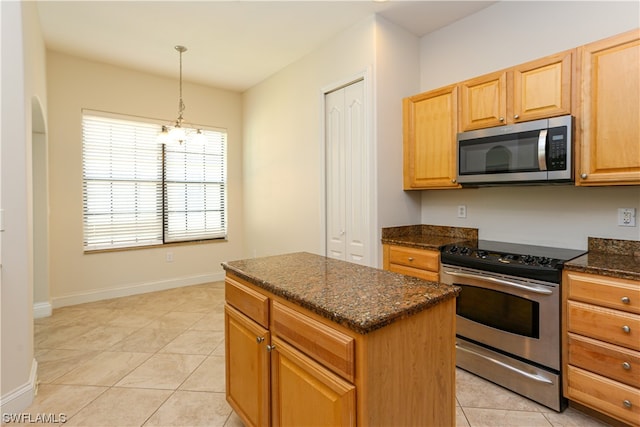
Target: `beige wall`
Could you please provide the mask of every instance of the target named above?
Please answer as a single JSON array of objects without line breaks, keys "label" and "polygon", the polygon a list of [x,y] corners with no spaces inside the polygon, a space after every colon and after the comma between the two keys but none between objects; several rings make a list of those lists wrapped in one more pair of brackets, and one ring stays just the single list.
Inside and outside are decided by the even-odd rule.
[{"label": "beige wall", "polygon": [[324,254],[324,144],[322,140],[323,90],[366,71],[373,63],[373,17],[360,23],[311,54],[280,71],[244,94],[244,163],[246,247],[250,256],[261,256],[298,251]]},{"label": "beige wall", "polygon": [[325,254],[325,188],[323,124],[323,92],[349,82],[353,77],[365,75],[365,98],[370,109],[365,125],[372,158],[370,190],[373,264],[381,266],[380,228],[384,226],[420,222],[420,195],[402,192],[402,98],[418,90],[419,39],[405,30],[377,16],[371,16],[328,41],[320,48],[244,93],[244,161],[246,248],[249,256],[260,256],[297,251]]},{"label": "beige wall", "polygon": [[[228,210],[229,225],[228,241],[104,253],[84,254],[82,232],[82,159],[81,112],[83,108],[172,121],[177,115],[178,81],[105,64],[81,59],[52,51],[47,51],[47,72],[49,92],[50,190],[50,244],[51,250],[50,265],[51,293],[54,307],[129,294],[223,279],[223,271],[220,262],[241,258],[243,254],[242,188],[241,181],[242,162],[241,95],[236,93],[183,82],[183,96],[186,106],[185,117],[189,122],[224,128],[228,131]],[[166,252],[173,252],[173,262],[166,262]]]},{"label": "beige wall", "polygon": [[[421,71],[421,91],[433,89],[575,47],[632,29],[640,26],[640,2],[584,1],[552,2],[507,2],[499,3],[422,38],[420,51]],[[482,239],[586,249],[588,236],[640,240],[640,227],[621,227],[617,225],[617,209],[623,207],[635,208],[640,213],[640,191],[637,186],[591,188],[568,186],[544,186],[467,189],[447,191],[422,191],[422,223],[477,227]],[[457,205],[467,205],[467,219],[456,218]]]}]

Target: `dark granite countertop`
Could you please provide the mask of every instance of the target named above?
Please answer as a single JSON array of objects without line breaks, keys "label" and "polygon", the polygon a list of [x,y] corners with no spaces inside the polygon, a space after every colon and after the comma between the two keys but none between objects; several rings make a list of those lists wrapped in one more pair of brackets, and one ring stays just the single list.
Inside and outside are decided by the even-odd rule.
[{"label": "dark granite countertop", "polygon": [[465,241],[477,241],[478,237],[478,229],[469,228],[429,225],[411,225],[409,226],[404,226],[383,228],[381,242],[384,244],[388,244],[432,250],[437,250],[441,247],[449,244],[458,243]]},{"label": "dark granite countertop", "polygon": [[640,280],[640,241],[635,241],[625,240],[596,238],[588,237],[588,253],[565,263],[564,266],[565,270],[597,274],[624,279],[636,280]]},{"label": "dark granite countertop", "polygon": [[402,318],[410,316],[446,300],[456,297],[461,290],[457,287],[423,280],[387,271],[328,258],[321,256],[302,252],[267,257],[226,262],[222,264],[224,269],[263,289],[312,311],[330,320],[361,334],[366,334]]}]

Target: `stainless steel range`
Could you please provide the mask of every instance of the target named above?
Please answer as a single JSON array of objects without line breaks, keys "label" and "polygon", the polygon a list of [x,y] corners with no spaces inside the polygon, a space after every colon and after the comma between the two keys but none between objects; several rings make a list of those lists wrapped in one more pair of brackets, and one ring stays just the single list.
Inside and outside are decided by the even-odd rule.
[{"label": "stainless steel range", "polygon": [[564,262],[581,255],[586,251],[487,241],[480,241],[474,246],[447,245],[441,249],[441,282],[460,286],[462,290],[457,300],[456,353],[457,366],[527,397],[557,411],[562,411],[567,403],[562,397],[561,372],[561,329],[560,312],[562,267]]}]

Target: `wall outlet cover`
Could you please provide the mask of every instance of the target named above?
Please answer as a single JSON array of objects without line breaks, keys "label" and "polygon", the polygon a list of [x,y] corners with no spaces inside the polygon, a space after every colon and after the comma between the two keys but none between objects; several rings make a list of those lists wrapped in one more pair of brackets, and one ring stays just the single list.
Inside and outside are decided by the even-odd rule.
[{"label": "wall outlet cover", "polygon": [[636,208],[618,208],[618,226],[622,226],[635,227],[636,223]]}]

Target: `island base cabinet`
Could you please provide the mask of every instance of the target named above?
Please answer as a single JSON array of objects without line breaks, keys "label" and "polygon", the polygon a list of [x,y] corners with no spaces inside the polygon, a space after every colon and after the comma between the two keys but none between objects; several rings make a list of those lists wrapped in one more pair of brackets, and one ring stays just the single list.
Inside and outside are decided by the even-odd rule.
[{"label": "island base cabinet", "polygon": [[342,379],[281,340],[273,337],[272,362],[272,415],[273,427],[284,426],[323,426],[344,427],[356,425],[355,414],[355,386]]},{"label": "island base cabinet", "polygon": [[230,306],[225,305],[225,339],[226,391],[227,401],[243,421],[246,427],[270,427],[269,384],[269,354],[266,350],[266,346],[270,343],[270,332]]},{"label": "island base cabinet", "polygon": [[[262,289],[227,272],[228,293],[225,308],[226,383],[227,401],[247,427],[264,426],[324,426],[328,427],[349,426],[367,427],[384,426],[422,427],[455,425],[455,298],[447,298],[429,307],[363,334],[359,333]],[[268,330],[258,323],[268,318]],[[258,297],[253,294],[262,294],[268,302]]]}]

